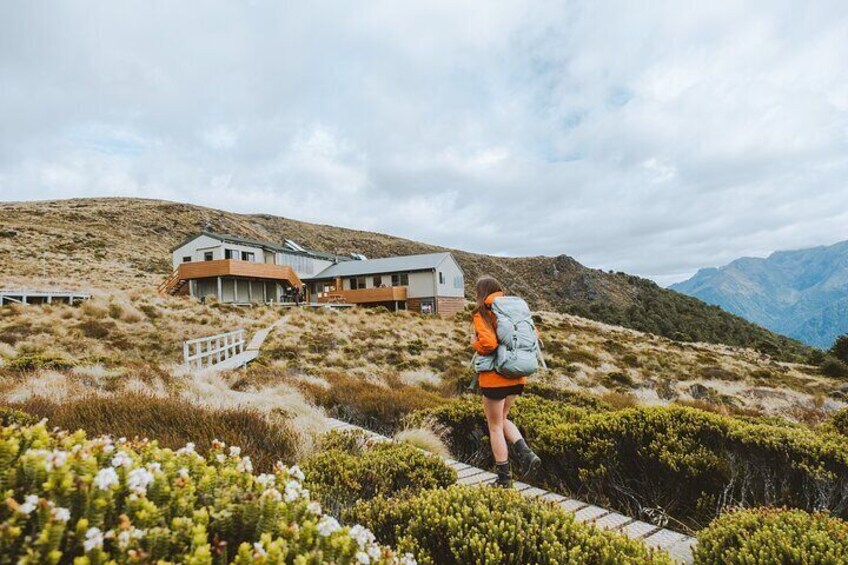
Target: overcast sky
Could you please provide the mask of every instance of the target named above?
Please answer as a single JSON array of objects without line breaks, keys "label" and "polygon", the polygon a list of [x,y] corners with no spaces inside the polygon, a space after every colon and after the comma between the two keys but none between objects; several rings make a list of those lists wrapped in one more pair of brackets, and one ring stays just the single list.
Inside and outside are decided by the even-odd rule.
[{"label": "overcast sky", "polygon": [[191,202],[239,212],[258,212],[387,233],[468,250],[505,255],[570,254],[588,266],[632,272],[667,284],[737,257],[848,240],[848,6],[843,1],[551,2],[446,1],[406,2],[224,2],[162,1],[40,2],[4,1],[0,27],[0,201],[126,194]]}]

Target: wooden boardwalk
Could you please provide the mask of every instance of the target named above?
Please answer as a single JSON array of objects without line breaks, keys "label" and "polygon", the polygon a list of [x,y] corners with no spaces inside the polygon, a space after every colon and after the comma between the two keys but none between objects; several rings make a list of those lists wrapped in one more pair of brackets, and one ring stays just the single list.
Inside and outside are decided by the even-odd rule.
[{"label": "wooden boardwalk", "polygon": [[[527,498],[536,498],[551,502],[568,512],[572,513],[578,522],[592,524],[602,529],[620,533],[630,538],[641,541],[651,547],[666,551],[674,560],[688,565],[692,563],[695,538],[634,519],[604,508],[535,487],[524,482],[515,482],[515,489]],[[457,484],[486,486],[494,482],[496,475],[492,473],[466,464],[450,458],[443,458],[446,464],[457,472]],[[357,430],[363,432],[373,441],[393,441],[387,437],[333,418],[327,418],[328,428],[336,431]]]}]

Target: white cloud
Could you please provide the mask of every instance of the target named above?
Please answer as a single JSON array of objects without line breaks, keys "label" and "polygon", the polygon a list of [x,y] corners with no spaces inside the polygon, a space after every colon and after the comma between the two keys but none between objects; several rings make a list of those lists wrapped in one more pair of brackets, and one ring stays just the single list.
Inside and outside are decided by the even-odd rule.
[{"label": "white cloud", "polygon": [[49,8],[23,2],[6,7],[0,30],[0,199],[19,199],[122,194],[178,199],[245,212],[262,212],[389,233],[477,251],[504,254],[570,254],[589,265],[643,274],[665,283],[740,256],[848,239],[848,32],[848,11],[841,2],[815,2],[800,11],[794,2],[471,2],[368,3],[321,2],[295,6],[260,0],[251,3],[149,2],[93,4],[83,11],[73,2],[56,0]]}]

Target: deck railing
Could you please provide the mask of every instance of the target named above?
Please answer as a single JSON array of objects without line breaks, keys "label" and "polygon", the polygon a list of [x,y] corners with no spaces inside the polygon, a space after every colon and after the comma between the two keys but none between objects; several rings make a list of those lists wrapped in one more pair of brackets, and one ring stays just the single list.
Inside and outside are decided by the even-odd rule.
[{"label": "deck railing", "polygon": [[215,365],[242,353],[245,348],[245,329],[239,329],[234,331],[207,337],[185,341],[183,346],[185,369],[200,369]]}]

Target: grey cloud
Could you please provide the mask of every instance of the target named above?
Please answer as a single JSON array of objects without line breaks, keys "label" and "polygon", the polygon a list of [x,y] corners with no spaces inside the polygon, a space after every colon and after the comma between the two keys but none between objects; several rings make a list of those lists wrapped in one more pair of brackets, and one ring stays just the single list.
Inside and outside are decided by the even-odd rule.
[{"label": "grey cloud", "polygon": [[6,6],[0,29],[0,193],[2,200],[120,194],[158,197],[373,230],[476,251],[510,255],[571,254],[588,265],[646,275],[664,284],[739,256],[832,242],[848,236],[848,66],[848,10],[838,1],[799,5],[793,2],[708,3],[534,2],[309,3],[155,2],[90,3],[15,1]]}]

